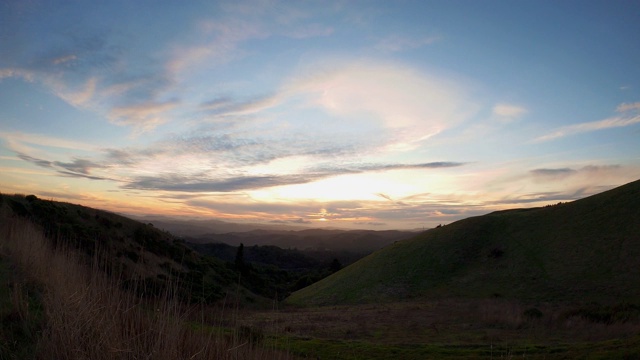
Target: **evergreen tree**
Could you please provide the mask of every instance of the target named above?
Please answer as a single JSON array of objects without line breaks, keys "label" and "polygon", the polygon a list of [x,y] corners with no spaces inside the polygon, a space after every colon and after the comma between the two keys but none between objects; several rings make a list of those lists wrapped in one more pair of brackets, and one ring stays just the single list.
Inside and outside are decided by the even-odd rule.
[{"label": "evergreen tree", "polygon": [[334,258],[331,263],[330,266],[330,270],[333,274],[334,273],[338,271],[341,270],[342,266],[342,265],[337,258]]},{"label": "evergreen tree", "polygon": [[235,265],[237,270],[241,272],[244,272],[245,268],[244,258],[244,254],[243,253],[244,247],[243,243],[241,243],[238,248],[235,259]]}]

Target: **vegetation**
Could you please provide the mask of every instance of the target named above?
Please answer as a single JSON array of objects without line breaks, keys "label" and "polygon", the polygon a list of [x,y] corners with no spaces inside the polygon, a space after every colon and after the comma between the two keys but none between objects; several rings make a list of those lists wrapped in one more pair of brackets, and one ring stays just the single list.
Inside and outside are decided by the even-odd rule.
[{"label": "vegetation", "polygon": [[557,301],[601,304],[601,306],[621,306],[626,303],[636,305],[640,304],[640,288],[637,281],[640,277],[640,180],[585,199],[550,207],[502,211],[463,220],[425,232],[417,237],[391,245],[292,295],[287,301],[292,304],[351,304],[457,297],[481,299],[494,297],[534,302]]},{"label": "vegetation", "polygon": [[[266,348],[239,330],[227,332],[220,332],[222,324],[195,322],[197,308],[180,301],[180,286],[164,287],[152,297],[138,296],[148,290],[146,282],[130,283],[131,289],[123,287],[122,276],[104,273],[99,256],[94,257],[94,262],[87,264],[85,255],[76,249],[75,245],[59,241],[54,247],[34,225],[21,219],[3,217],[0,229],[2,278],[9,281],[10,287],[1,289],[0,300],[3,304],[0,331],[0,358],[5,359],[204,359],[232,359],[241,358],[256,359],[289,358],[286,353]],[[9,274],[8,267],[15,271]]]},{"label": "vegetation", "polygon": [[[321,253],[302,251],[295,249],[282,249],[276,246],[253,246],[245,247],[242,243],[237,247],[221,243],[212,243],[206,244],[186,243],[193,249],[200,254],[211,256],[229,263],[233,263],[235,269],[241,276],[240,283],[247,288],[256,293],[268,298],[282,300],[293,292],[309,285],[341,269],[342,265],[340,260],[332,256],[336,252],[325,252]],[[351,259],[354,254],[348,254],[346,258]],[[339,257],[344,253],[338,253]]]},{"label": "vegetation", "polygon": [[[353,264],[337,258],[317,259],[303,251],[266,246],[232,246],[221,244],[189,244],[150,224],[143,224],[109,213],[74,205],[43,200],[33,196],[0,196],[0,359],[210,359],[324,358],[335,359],[422,359],[426,358],[471,359],[525,358],[530,359],[634,359],[640,357],[640,290],[636,280],[640,274],[640,223],[640,181],[583,200],[535,209],[503,211],[442,226],[389,246]],[[294,288],[308,285],[283,302],[277,301]],[[315,283],[314,274],[326,278]]]}]

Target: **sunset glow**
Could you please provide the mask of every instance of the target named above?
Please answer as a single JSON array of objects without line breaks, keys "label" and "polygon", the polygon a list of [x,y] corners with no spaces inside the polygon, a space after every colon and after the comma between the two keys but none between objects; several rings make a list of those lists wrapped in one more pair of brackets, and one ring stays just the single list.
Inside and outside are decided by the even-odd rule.
[{"label": "sunset glow", "polygon": [[308,2],[273,1],[149,2],[111,1],[98,5],[89,2],[7,1],[0,11],[0,191],[78,203],[122,213],[201,217],[229,221],[376,229],[428,227],[505,208],[538,206],[585,197],[640,178],[640,30],[638,2],[572,1],[508,1]]}]

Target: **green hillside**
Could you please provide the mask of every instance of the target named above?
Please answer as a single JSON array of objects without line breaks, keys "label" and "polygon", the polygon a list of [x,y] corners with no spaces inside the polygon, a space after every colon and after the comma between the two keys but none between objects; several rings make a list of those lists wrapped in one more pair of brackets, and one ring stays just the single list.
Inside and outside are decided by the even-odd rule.
[{"label": "green hillside", "polygon": [[572,202],[539,208],[502,211],[458,221],[449,225],[429,230],[409,240],[401,241],[376,252],[321,281],[292,294],[287,301],[292,304],[305,305],[371,303],[404,300],[415,298],[462,297],[475,298],[500,297],[530,301],[570,301],[612,303],[638,302],[640,297],[640,180],[603,193]]}]

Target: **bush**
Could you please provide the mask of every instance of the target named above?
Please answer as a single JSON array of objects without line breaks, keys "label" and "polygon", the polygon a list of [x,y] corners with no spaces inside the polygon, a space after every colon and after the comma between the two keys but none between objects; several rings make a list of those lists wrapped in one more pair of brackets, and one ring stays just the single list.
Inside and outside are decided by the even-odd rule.
[{"label": "bush", "polygon": [[586,306],[569,312],[564,315],[567,317],[578,316],[595,323],[611,324],[614,323],[623,323],[635,320],[640,320],[640,306],[628,303],[624,303],[613,306],[605,306],[593,303]]},{"label": "bush", "polygon": [[531,320],[535,319],[539,319],[543,317],[543,313],[537,308],[530,308],[526,310],[525,310],[523,314],[526,318]]},{"label": "bush", "polygon": [[238,342],[248,342],[253,345],[261,343],[264,338],[264,334],[261,330],[254,327],[248,326],[240,326],[237,331]]}]

